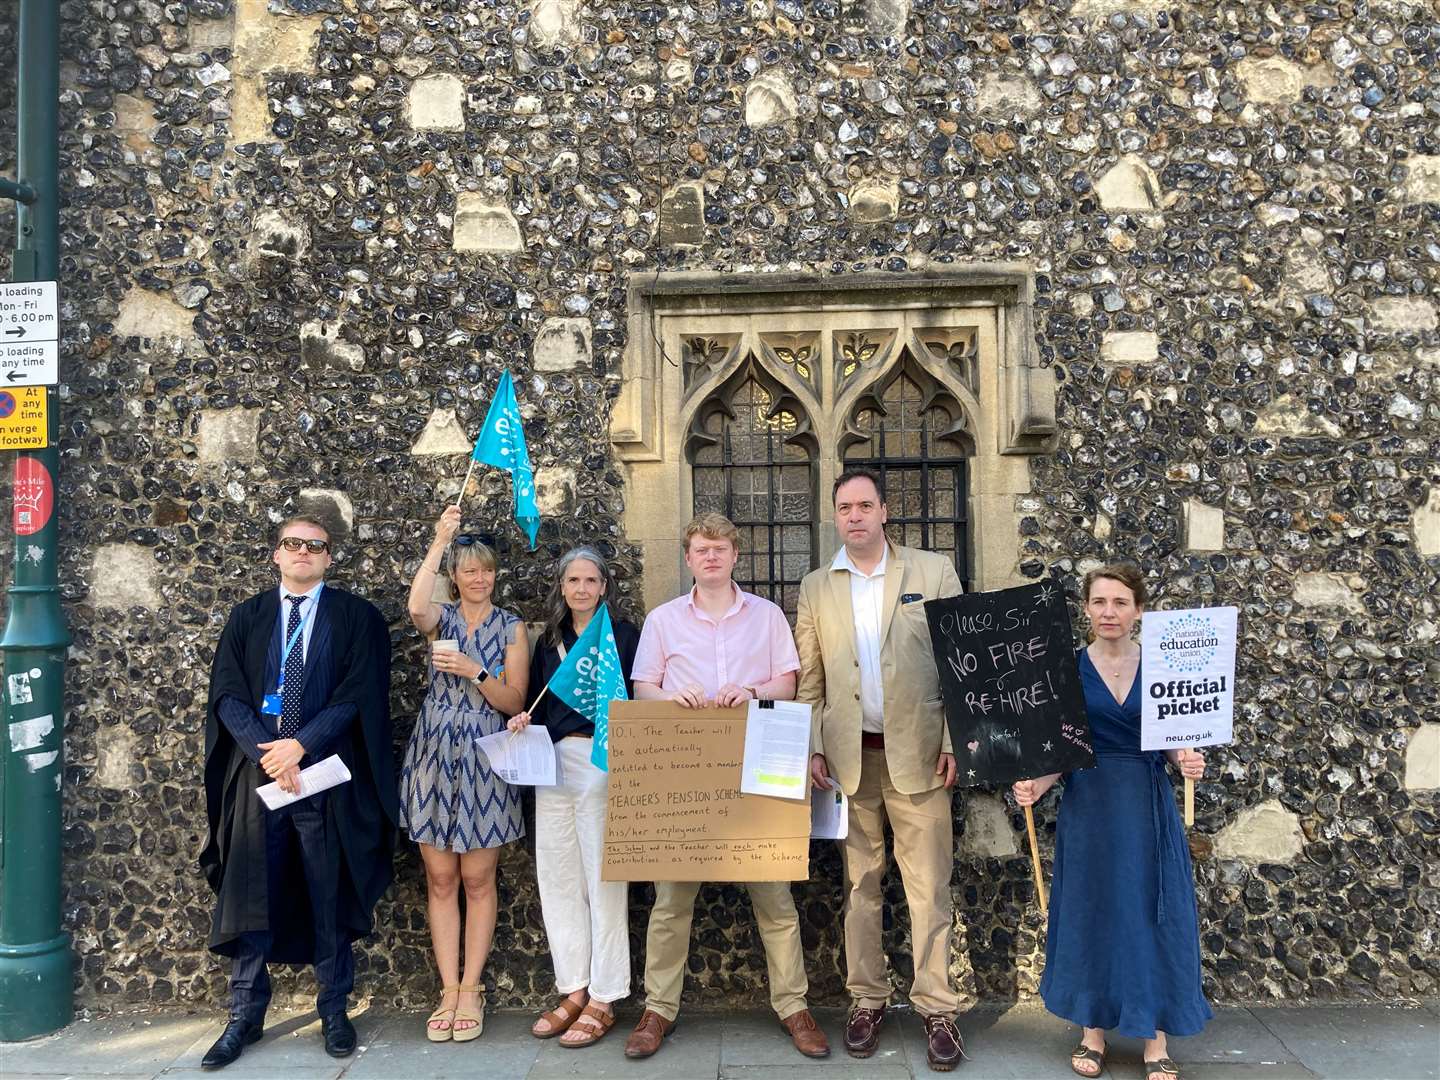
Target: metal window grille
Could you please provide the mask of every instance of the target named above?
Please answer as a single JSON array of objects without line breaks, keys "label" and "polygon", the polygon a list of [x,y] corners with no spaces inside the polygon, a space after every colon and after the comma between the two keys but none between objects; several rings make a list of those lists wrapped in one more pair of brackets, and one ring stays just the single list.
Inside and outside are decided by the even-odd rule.
[{"label": "metal window grille", "polygon": [[862,410],[856,421],[871,437],[847,448],[846,464],[866,464],[880,472],[885,485],[888,514],[887,535],[895,543],[950,555],[968,592],[972,587],[968,538],[967,491],[967,464],[964,457],[947,449],[940,435],[951,419],[941,407],[926,409],[919,388],[903,374],[886,389],[883,398],[886,411]]},{"label": "metal window grille", "polygon": [[695,512],[718,511],[730,519],[740,532],[741,550],[733,578],[741,588],[776,602],[793,621],[802,578],[813,567],[815,539],[815,464],[806,449],[786,439],[796,431],[797,417],[785,410],[770,418],[771,395],[753,378],[741,386],[729,403],[733,416],[719,410],[711,415],[704,428],[714,441],[695,452],[692,471]]}]

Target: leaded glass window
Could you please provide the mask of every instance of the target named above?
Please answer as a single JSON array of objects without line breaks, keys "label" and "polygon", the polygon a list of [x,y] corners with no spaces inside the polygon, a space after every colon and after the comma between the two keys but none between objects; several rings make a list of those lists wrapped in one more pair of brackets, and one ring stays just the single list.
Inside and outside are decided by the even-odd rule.
[{"label": "leaded glass window", "polygon": [[880,392],[863,403],[852,427],[852,439],[844,454],[845,464],[866,464],[878,469],[884,479],[888,512],[887,534],[893,543],[943,553],[950,557],[969,589],[970,565],[967,537],[966,463],[960,439],[963,421],[957,408],[952,416],[942,395],[928,394],[903,370]]},{"label": "leaded glass window", "polygon": [[741,533],[741,552],[734,576],[739,587],[776,602],[793,618],[802,577],[813,567],[816,518],[814,459],[805,439],[800,416],[752,374],[730,392],[720,394],[698,416],[692,439],[694,512],[718,511],[728,517]]}]

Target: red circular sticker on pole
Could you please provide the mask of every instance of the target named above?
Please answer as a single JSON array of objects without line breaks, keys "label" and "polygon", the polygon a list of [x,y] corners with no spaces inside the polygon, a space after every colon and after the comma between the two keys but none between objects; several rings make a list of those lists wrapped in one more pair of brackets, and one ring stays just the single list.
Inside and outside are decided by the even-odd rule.
[{"label": "red circular sticker on pole", "polygon": [[54,505],[54,490],[51,475],[40,460],[32,456],[18,455],[15,460],[13,487],[13,521],[15,534],[23,536],[33,534],[44,528],[51,518]]}]

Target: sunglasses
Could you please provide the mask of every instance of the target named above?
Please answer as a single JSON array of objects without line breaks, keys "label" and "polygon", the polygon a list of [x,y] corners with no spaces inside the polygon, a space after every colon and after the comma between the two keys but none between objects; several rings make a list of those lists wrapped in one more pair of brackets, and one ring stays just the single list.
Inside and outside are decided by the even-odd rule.
[{"label": "sunglasses", "polygon": [[315,539],[305,539],[287,536],[280,540],[279,546],[290,552],[299,552],[302,548],[312,554],[318,555],[330,551],[330,546],[327,541]]},{"label": "sunglasses", "polygon": [[459,534],[454,537],[453,544],[459,547],[468,547],[478,544],[482,544],[497,552],[503,552],[508,549],[508,541],[489,533],[475,533],[473,534]]}]

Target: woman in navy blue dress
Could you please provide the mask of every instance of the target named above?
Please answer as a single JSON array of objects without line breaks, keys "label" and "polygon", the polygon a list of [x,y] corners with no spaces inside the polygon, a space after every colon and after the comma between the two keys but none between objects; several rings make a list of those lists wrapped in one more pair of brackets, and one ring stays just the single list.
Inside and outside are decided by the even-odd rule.
[{"label": "woman in navy blue dress", "polygon": [[[1196,1035],[1213,1014],[1202,993],[1197,912],[1188,846],[1164,763],[1167,758],[1184,777],[1199,778],[1204,772],[1204,756],[1197,750],[1140,751],[1141,678],[1139,648],[1130,636],[1146,600],[1143,577],[1134,565],[1116,564],[1090,572],[1084,582],[1083,602],[1094,640],[1077,655],[1097,765],[1068,775],[1059,812],[1042,993],[1047,1009],[1085,1029],[1069,1063],[1078,1075],[1095,1078],[1104,1070],[1105,1030],[1144,1040],[1145,1080],[1168,1080],[1180,1074],[1167,1052],[1167,1035]],[[1020,806],[1033,805],[1060,777],[1051,775],[1013,785]]]}]

